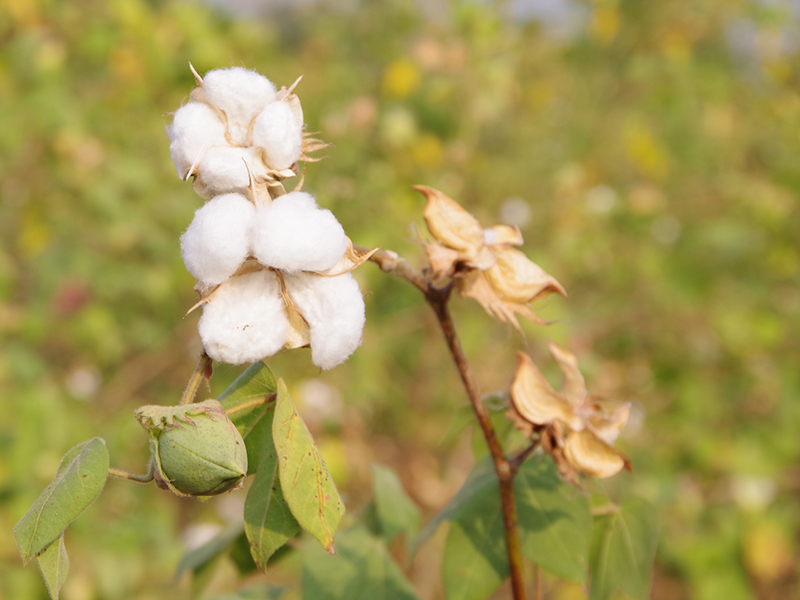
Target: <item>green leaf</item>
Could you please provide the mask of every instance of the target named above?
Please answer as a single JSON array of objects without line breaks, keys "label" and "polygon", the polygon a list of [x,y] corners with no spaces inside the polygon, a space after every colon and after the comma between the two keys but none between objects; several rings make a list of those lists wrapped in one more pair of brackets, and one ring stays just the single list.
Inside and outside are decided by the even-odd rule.
[{"label": "green leaf", "polygon": [[244,531],[243,530],[233,542],[229,548],[228,554],[240,575],[248,575],[258,570],[251,553],[250,544]]},{"label": "green leaf", "polygon": [[[485,404],[498,440],[503,448],[523,447],[530,443],[507,416],[509,399],[506,394],[495,393],[485,395],[481,401]],[[489,448],[483,435],[481,429],[475,421],[474,414],[468,406],[473,428],[472,437],[472,445],[473,455],[476,461],[489,455]]]},{"label": "green leaf", "polygon": [[273,437],[278,456],[280,482],[284,497],[292,513],[300,525],[319,541],[328,552],[334,553],[334,535],[344,513],[344,507],[334,483],[308,429],[299,415],[282,379],[279,379],[273,429]]},{"label": "green leaf", "polygon": [[175,578],[178,579],[182,573],[188,570],[196,571],[207,565],[225,551],[236,539],[243,532],[243,524],[240,522],[235,522],[228,525],[218,534],[213,538],[204,544],[185,553],[181,558],[176,569]]},{"label": "green leaf", "polygon": [[287,592],[288,588],[284,586],[277,586],[265,583],[262,583],[249,586],[238,591],[214,596],[207,600],[278,600]]},{"label": "green leaf", "polygon": [[[478,462],[462,488],[451,501],[422,531],[418,545],[428,538],[443,521],[452,521],[442,563],[448,599],[480,599],[491,593],[508,575],[507,553],[498,482],[491,462],[488,458]],[[589,500],[577,490],[559,479],[555,467],[550,461],[528,460],[522,466],[515,480],[515,491],[523,555],[552,573],[579,582],[584,581],[588,563],[591,518]]]},{"label": "green leaf", "polygon": [[534,458],[524,462],[515,480],[518,519],[522,535],[522,550],[524,556],[554,574],[582,584],[586,579],[592,530],[592,522],[590,501],[586,494],[571,485],[560,480],[555,464],[548,457],[541,461]]},{"label": "green leaf", "polygon": [[248,456],[248,476],[256,472],[262,449],[264,445],[272,442],[265,440],[268,435],[271,441],[271,429],[258,426],[263,421],[267,421],[271,427],[274,403],[264,404],[257,403],[275,393],[276,385],[274,376],[269,368],[262,360],[253,364],[241,375],[219,396],[218,400],[244,439]]},{"label": "green leaf", "polygon": [[645,501],[637,498],[630,498],[618,507],[612,506],[610,511],[596,516],[592,535],[590,600],[603,600],[611,597],[620,590],[636,600],[646,600],[649,596],[651,581],[651,570],[658,541],[658,524],[653,507]]},{"label": "green leaf", "polygon": [[491,462],[488,458],[477,462],[475,466],[460,489],[447,505],[429,522],[422,529],[415,543],[415,550],[419,549],[436,531],[441,524],[452,519],[465,506],[469,506],[473,499],[478,495],[488,486],[497,485],[497,479]]},{"label": "green leaf", "polygon": [[499,512],[490,512],[475,519],[451,523],[444,551],[442,568],[444,584],[448,600],[482,600],[487,597],[499,587],[509,574],[502,516]]},{"label": "green leaf", "polygon": [[64,538],[63,534],[49,545],[38,555],[37,560],[49,594],[52,600],[58,600],[60,591],[66,580],[69,569],[69,560],[64,543]]},{"label": "green leaf", "polygon": [[45,489],[30,509],[14,527],[14,535],[24,563],[26,564],[61,535],[71,522],[81,514],[100,494],[107,478],[109,463],[109,456],[104,441],[100,438],[95,438],[74,447],[64,456],[54,479]]},{"label": "green leaf", "polygon": [[385,545],[380,539],[373,536],[363,526],[343,531],[337,538],[337,556],[326,555],[318,546],[307,546],[304,550],[304,556],[302,572],[302,596],[304,600],[417,600],[417,596],[400,569],[393,561]]},{"label": "green leaf", "polygon": [[373,485],[373,493],[376,513],[382,534],[387,543],[400,533],[405,532],[409,543],[413,541],[413,537],[418,529],[420,521],[420,511],[406,493],[396,474],[389,468],[373,463],[372,467]]},{"label": "green leaf", "polygon": [[299,532],[300,527],[291,512],[281,490],[280,479],[278,475],[278,458],[272,436],[272,418],[274,411],[271,406],[267,416],[257,426],[266,430],[262,437],[262,447],[255,478],[248,492],[244,509],[245,531],[250,545],[252,557],[260,570],[266,572],[267,562],[273,553]]},{"label": "green leaf", "polygon": [[223,406],[227,410],[276,392],[276,380],[269,366],[262,361],[255,362],[233,382],[217,399]]}]

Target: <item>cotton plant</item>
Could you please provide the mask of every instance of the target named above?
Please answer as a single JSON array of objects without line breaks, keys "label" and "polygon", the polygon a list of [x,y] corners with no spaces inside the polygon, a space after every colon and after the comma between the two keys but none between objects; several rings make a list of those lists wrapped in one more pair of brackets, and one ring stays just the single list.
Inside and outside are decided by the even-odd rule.
[{"label": "cotton plant", "polygon": [[[428,186],[415,186],[427,200],[423,216],[432,239],[422,241],[426,262],[419,271],[394,252],[369,250],[354,245],[335,216],[304,188],[299,163],[316,161],[311,154],[327,145],[304,131],[302,106],[295,91],[300,80],[281,88],[254,71],[237,67],[210,70],[203,78],[191,67],[196,83],[187,103],[177,109],[167,130],[171,158],[180,179],[191,182],[203,201],[180,238],[180,251],[187,270],[197,279],[198,334],[203,347],[197,366],[176,406],[141,406],[133,414],[148,436],[150,452],[146,473],[140,476],[111,467],[104,440],[94,437],[67,452],[55,478],[13,530],[24,562],[37,560],[51,597],[57,600],[69,566],[63,535],[68,525],[100,494],[108,477],[149,483],[182,497],[208,498],[247,489],[241,525],[181,561],[197,572],[233,546],[248,545],[254,565],[264,573],[277,550],[293,551],[298,544],[289,542],[303,531],[335,558],[321,558],[305,547],[303,600],[351,600],[352,590],[392,590],[392,599],[413,600],[418,597],[387,549],[401,531],[410,545],[418,530],[419,512],[391,470],[374,468],[374,497],[361,517],[339,532],[346,507],[284,380],[275,377],[265,361],[280,351],[309,347],[312,363],[324,371],[342,364],[361,346],[366,304],[352,271],[368,260],[417,288],[435,313],[489,452],[448,505],[420,533],[414,545],[418,547],[446,520],[451,523],[442,562],[446,597],[479,600],[490,596],[507,577],[514,600],[525,600],[524,562],[589,587],[592,599],[616,598],[619,592],[644,600],[656,534],[651,513],[640,505],[607,503],[595,510],[587,499],[592,480],[612,477],[632,463],[614,444],[628,421],[630,404],[621,402],[611,409],[589,394],[573,354],[551,342],[549,348],[565,379],[556,392],[526,353],[518,352],[518,366],[508,391],[493,395],[523,436],[502,435],[478,384],[448,309],[454,293],[477,301],[490,316],[524,334],[517,317],[546,325],[533,309],[538,301],[551,294],[566,296],[563,286],[522,252],[521,230],[503,224],[484,228],[473,215],[444,193]],[[201,382],[211,380],[213,363],[252,364],[217,398],[195,401]],[[273,597],[277,590],[263,587],[258,597]],[[232,597],[251,597],[251,590]]]}]

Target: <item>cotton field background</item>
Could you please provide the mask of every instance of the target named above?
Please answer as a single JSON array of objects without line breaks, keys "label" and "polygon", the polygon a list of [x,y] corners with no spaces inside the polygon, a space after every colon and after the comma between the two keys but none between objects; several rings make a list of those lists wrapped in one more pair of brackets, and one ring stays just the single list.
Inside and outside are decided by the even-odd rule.
[{"label": "cotton field background", "polygon": [[[195,279],[184,267],[179,240],[202,202],[175,173],[165,129],[195,83],[188,62],[200,72],[240,65],[264,74],[279,87],[298,84],[307,129],[331,145],[305,177],[320,206],[333,211],[354,244],[396,251],[414,264],[421,264],[424,200],[410,185],[440,188],[485,223],[519,225],[526,254],[564,285],[569,298],[549,297],[536,311],[552,325],[522,324],[526,337],[485,317],[478,305],[457,301],[454,316],[483,391],[508,390],[519,349],[557,373],[546,352],[548,338],[575,351],[593,393],[632,403],[631,420],[616,445],[630,457],[635,471],[601,483],[608,494],[634,493],[657,506],[661,525],[652,599],[784,599],[800,594],[800,287],[800,44],[800,9],[787,0],[478,2],[370,2],[236,3],[230,12],[196,2],[129,0],[0,0],[0,544],[0,599],[47,598],[35,566],[23,568],[10,531],[52,477],[64,452],[93,435],[106,439],[114,466],[139,473],[148,460],[147,439],[131,414],[138,405],[176,403],[201,350],[197,330]],[[473,438],[466,400],[434,319],[414,289],[366,264],[353,273],[365,295],[366,321],[362,346],[343,364],[327,372],[311,364],[309,349],[280,353],[268,362],[287,382],[350,509],[365,504],[373,462],[393,467],[427,519],[452,497],[471,468]],[[243,501],[235,492],[205,504],[120,481],[109,481],[104,494],[68,532],[72,573],[61,595],[68,600],[171,598],[189,596],[189,577],[173,578],[181,554],[223,528]],[[435,547],[440,535],[412,563],[409,576],[425,600],[443,598]],[[578,585],[545,582],[549,599],[585,598]],[[219,365],[210,394],[220,393],[243,368]],[[298,566],[289,558],[271,575],[276,583],[295,581]],[[223,590],[235,577],[233,566],[222,564],[209,589]]]}]

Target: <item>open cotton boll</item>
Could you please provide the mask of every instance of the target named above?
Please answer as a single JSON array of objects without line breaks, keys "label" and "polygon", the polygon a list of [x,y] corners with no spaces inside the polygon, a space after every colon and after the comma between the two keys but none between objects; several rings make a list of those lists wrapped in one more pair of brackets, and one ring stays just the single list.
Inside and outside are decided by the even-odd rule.
[{"label": "open cotton boll", "polygon": [[166,128],[170,141],[170,154],[180,179],[186,179],[189,169],[201,161],[206,151],[215,146],[226,146],[225,127],[218,115],[209,105],[197,102],[190,102],[177,110],[174,115],[172,123]]},{"label": "open cotton boll", "polygon": [[357,282],[349,272],[335,277],[326,277],[304,273],[285,274],[286,286],[293,303],[309,325],[312,362],[323,369],[327,370],[345,361],[360,345],[365,321],[365,308],[363,298]]},{"label": "open cotton boll", "polygon": [[299,159],[302,151],[302,119],[298,120],[290,105],[286,102],[276,101],[264,108],[255,120],[251,136],[253,144],[263,148],[266,155],[265,163],[274,170],[281,170],[289,168]]},{"label": "open cotton boll", "polygon": [[212,295],[209,302],[203,305],[203,312],[198,328],[204,349],[213,360],[235,365],[259,360],[274,354],[285,345],[289,328],[279,284],[274,272],[263,270],[234,277],[221,285]]},{"label": "open cotton boll", "polygon": [[253,245],[253,255],[261,264],[286,271],[323,271],[335,265],[347,249],[347,238],[341,225],[329,210],[319,208],[311,195],[304,192],[292,192],[276,198],[269,206],[258,205]]},{"label": "open cotton boll", "polygon": [[232,193],[215,197],[195,212],[193,220],[180,239],[182,256],[188,271],[204,284],[216,285],[231,277],[248,256],[252,242],[253,225],[255,210],[253,204],[242,195]]},{"label": "open cotton boll", "polygon": [[227,147],[215,147],[207,152],[198,169],[199,176],[203,184],[211,191],[218,194],[246,189],[250,183],[250,176],[248,172],[248,165],[253,175],[257,177],[265,174],[265,170],[261,161],[256,155],[254,148]]},{"label": "open cotton boll", "polygon": [[226,69],[216,69],[208,72],[203,79],[202,87],[206,100],[223,111],[227,117],[229,134],[235,145],[248,145],[247,132],[251,122],[263,108],[274,101],[276,97],[276,88],[267,78],[253,71],[240,67],[234,67]]}]

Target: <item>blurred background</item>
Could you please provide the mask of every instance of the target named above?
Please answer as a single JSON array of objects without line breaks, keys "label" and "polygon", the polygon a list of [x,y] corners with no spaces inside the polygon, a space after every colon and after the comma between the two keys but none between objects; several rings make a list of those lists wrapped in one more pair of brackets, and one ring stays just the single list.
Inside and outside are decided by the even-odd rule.
[{"label": "blurred background", "polygon": [[[576,352],[592,393],[633,402],[633,418],[617,445],[630,455],[635,471],[601,483],[611,497],[637,495],[656,504],[662,528],[652,591],[653,599],[743,600],[800,597],[798,532],[800,528],[800,270],[798,196],[800,182],[800,3],[789,0],[627,0],[402,1],[289,1],[0,0],[0,599],[47,598],[36,567],[21,565],[10,530],[50,480],[64,451],[93,435],[104,437],[116,467],[143,472],[148,454],[146,437],[131,415],[140,404],[176,403],[200,351],[195,314],[182,316],[195,301],[194,282],[182,265],[177,239],[202,201],[174,173],[164,127],[195,85],[188,61],[200,72],[239,64],[257,70],[281,87],[304,75],[299,89],[308,129],[334,145],[308,170],[305,188],[335,213],[356,244],[392,249],[420,266],[423,198],[409,187],[417,183],[438,187],[476,215],[484,225],[518,224],[526,238],[525,253],[561,281],[570,297],[548,299],[537,308],[552,326],[524,324],[525,338],[486,316],[476,304],[457,300],[454,316],[484,392],[508,389],[516,365],[515,350],[525,350],[558,382],[545,342],[550,338]],[[331,373],[315,370],[305,349],[281,354],[268,362],[288,382],[353,513],[367,500],[372,461],[393,467],[428,519],[455,493],[474,462],[466,400],[433,318],[416,290],[367,263],[356,274],[366,295],[368,320],[362,349]],[[244,494],[230,494],[203,505],[144,486],[109,480],[104,494],[66,533],[73,569],[61,596],[67,600],[176,598],[189,592],[186,579],[173,583],[174,568],[184,549],[216,532],[240,509]],[[442,597],[435,538],[429,560],[415,562],[409,575],[425,600]],[[586,597],[579,586],[546,580],[547,597],[562,600]],[[243,369],[218,365],[210,387],[216,397]],[[271,580],[294,581],[297,565],[288,559]],[[229,590],[236,574],[222,567],[215,586]]]}]

